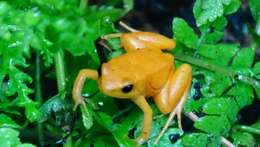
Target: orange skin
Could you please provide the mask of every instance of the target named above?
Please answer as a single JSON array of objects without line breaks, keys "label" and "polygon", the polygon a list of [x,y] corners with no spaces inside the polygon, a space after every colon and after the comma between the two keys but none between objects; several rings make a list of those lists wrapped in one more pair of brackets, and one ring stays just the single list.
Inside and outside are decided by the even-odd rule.
[{"label": "orange skin", "polygon": [[144,113],[144,117],[143,126],[141,134],[137,139],[137,143],[140,145],[148,139],[150,134],[152,123],[152,110],[146,100],[145,97],[152,97],[156,105],[163,114],[167,114],[171,112],[172,118],[177,113],[179,128],[181,128],[181,113],[191,84],[192,76],[192,70],[190,65],[186,64],[181,65],[179,69],[176,70],[173,64],[174,59],[173,55],[161,52],[163,49],[172,50],[175,46],[175,41],[159,34],[148,32],[134,32],[122,34],[120,37],[122,46],[126,51],[127,53],[118,57],[114,58],[108,62],[102,65],[101,74],[100,78],[96,70],[84,69],[79,72],[73,87],[73,96],[76,106],[80,104],[85,105],[84,101],[81,95],[81,90],[87,77],[98,81],[100,90],[105,94],[116,98],[129,99],[133,101]]}]

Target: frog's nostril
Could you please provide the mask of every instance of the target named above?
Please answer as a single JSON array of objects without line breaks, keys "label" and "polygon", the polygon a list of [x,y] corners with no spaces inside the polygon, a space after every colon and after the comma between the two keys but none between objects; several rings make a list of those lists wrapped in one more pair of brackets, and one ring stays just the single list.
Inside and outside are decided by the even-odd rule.
[{"label": "frog's nostril", "polygon": [[127,85],[122,88],[122,92],[124,93],[128,93],[133,89],[133,85],[132,84],[128,84],[130,85]]}]

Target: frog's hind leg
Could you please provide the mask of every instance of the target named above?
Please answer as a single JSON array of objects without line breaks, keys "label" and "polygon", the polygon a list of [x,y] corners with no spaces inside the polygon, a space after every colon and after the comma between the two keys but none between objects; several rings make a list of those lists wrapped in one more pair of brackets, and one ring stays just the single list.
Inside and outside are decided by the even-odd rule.
[{"label": "frog's hind leg", "polygon": [[190,88],[192,77],[192,71],[191,66],[187,64],[182,64],[179,69],[175,70],[177,71],[173,73],[169,76],[169,79],[166,84],[161,91],[155,98],[154,100],[156,104],[162,113],[166,114],[171,112],[171,113],[164,127],[156,139],[154,143],[157,144],[160,138],[164,133],[167,129],[175,115],[177,115],[178,123],[179,128],[182,129],[181,122],[181,114],[185,103],[187,98],[188,92]]}]

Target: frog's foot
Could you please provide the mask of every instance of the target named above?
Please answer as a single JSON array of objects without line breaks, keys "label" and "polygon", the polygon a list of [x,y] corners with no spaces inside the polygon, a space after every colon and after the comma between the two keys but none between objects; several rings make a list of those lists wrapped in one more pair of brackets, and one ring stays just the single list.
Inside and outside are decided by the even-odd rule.
[{"label": "frog's foot", "polygon": [[139,30],[137,30],[129,26],[123,22],[121,21],[119,21],[119,23],[122,27],[131,32],[139,32]]},{"label": "frog's foot", "polygon": [[110,40],[108,39],[119,38],[122,36],[122,33],[112,33],[114,34],[109,34],[101,36],[101,39]]},{"label": "frog's foot", "polygon": [[163,136],[165,132],[168,128],[172,121],[175,116],[177,115],[177,119],[179,130],[180,128],[182,131],[182,127],[181,118],[182,112],[186,99],[188,91],[186,91],[183,95],[180,101],[173,111],[171,112],[169,117],[163,128],[157,137],[154,142],[154,144],[157,144],[162,136]]},{"label": "frog's foot", "polygon": [[85,108],[86,108],[86,104],[83,98],[83,97],[79,98],[78,97],[77,102],[76,100],[73,108],[73,111],[76,111],[77,107],[81,105]]},{"label": "frog's foot", "polygon": [[147,141],[150,135],[150,133],[152,125],[152,110],[146,100],[144,96],[140,96],[134,99],[132,99],[135,104],[144,112],[144,118],[142,128],[141,135],[136,139],[136,143],[137,142],[139,146],[146,141]]},{"label": "frog's foot", "polygon": [[[120,38],[122,34],[123,33],[112,33],[114,34],[109,34],[101,36],[101,38],[106,40],[114,38]],[[140,31],[133,28],[124,23],[124,22],[121,21],[119,22],[120,26],[121,26],[130,32],[140,32]]]},{"label": "frog's foot", "polygon": [[75,103],[74,110],[73,108],[74,112],[79,105],[83,105],[84,108],[86,108],[86,103],[85,105],[84,99],[81,95],[81,92],[84,85],[84,83],[86,79],[87,78],[94,79],[92,80],[97,80],[98,78],[98,72],[94,70],[88,69],[81,69],[74,83],[73,87],[72,96]]}]

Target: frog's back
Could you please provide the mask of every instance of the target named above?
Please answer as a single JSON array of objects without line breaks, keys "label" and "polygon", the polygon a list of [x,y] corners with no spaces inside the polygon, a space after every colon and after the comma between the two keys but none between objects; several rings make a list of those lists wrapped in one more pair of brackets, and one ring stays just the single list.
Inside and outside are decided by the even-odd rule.
[{"label": "frog's back", "polygon": [[109,66],[115,75],[116,76],[120,76],[124,75],[123,79],[130,79],[134,81],[131,81],[136,83],[140,81],[145,81],[146,87],[146,91],[147,95],[152,95],[163,86],[167,79],[169,74],[173,67],[172,65],[173,63],[173,56],[169,54],[158,51],[142,50],[138,50],[136,51],[130,52],[118,57],[112,59],[108,64],[112,65],[114,66]]}]

